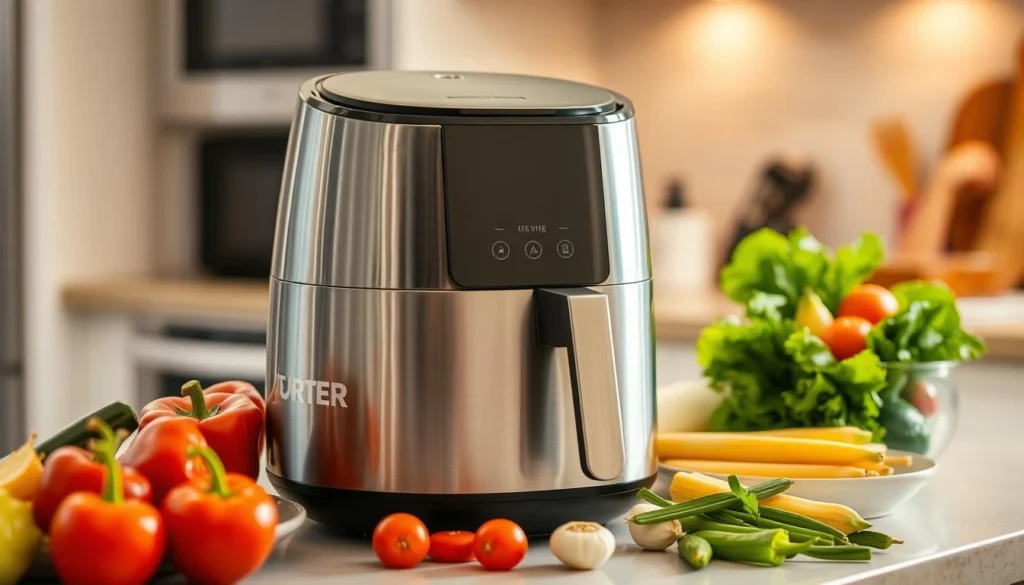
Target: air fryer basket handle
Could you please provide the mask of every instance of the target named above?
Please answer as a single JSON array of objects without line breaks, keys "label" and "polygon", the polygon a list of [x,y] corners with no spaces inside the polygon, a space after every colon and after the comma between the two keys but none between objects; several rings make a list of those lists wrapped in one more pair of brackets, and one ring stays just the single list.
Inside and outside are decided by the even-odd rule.
[{"label": "air fryer basket handle", "polygon": [[586,288],[567,288],[563,289],[538,289],[533,293],[537,313],[539,341],[542,346],[567,347],[577,432],[582,468],[589,477],[598,480],[614,480],[622,475],[624,468],[624,448],[609,306],[607,296]]}]

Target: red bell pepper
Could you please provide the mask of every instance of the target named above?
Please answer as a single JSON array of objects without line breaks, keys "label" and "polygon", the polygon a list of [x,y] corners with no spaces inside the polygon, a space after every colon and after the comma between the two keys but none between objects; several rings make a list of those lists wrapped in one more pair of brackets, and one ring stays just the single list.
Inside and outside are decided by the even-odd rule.
[{"label": "red bell pepper", "polygon": [[191,381],[182,386],[182,396],[158,399],[145,406],[140,413],[140,429],[160,419],[187,417],[198,421],[198,428],[208,443],[219,456],[228,472],[244,474],[254,479],[259,477],[261,456],[264,444],[264,421],[265,403],[259,392],[249,383],[237,381],[218,383],[203,390],[198,381]]},{"label": "red bell pepper", "polygon": [[260,568],[271,552],[278,518],[276,505],[263,489],[245,475],[226,472],[224,466],[210,447],[189,447],[188,455],[204,459],[208,476],[174,488],[168,495],[161,510],[166,526],[170,553],[176,567],[192,582],[210,585],[229,585],[237,582]]},{"label": "red bell pepper", "polygon": [[149,480],[152,486],[152,502],[159,507],[169,490],[194,478],[202,476],[206,471],[201,460],[186,456],[187,451],[190,446],[206,447],[207,443],[199,430],[197,420],[189,417],[177,417],[157,420],[140,429],[132,442],[120,458],[122,463],[135,469]]},{"label": "red bell pepper", "polygon": [[[76,446],[65,446],[57,449],[46,457],[39,490],[33,502],[33,517],[38,527],[45,532],[49,531],[50,524],[58,507],[66,497],[75,492],[83,491],[98,494],[102,491],[107,467],[102,461],[98,461],[89,451]],[[137,471],[129,467],[122,467],[122,478],[124,497],[130,500],[150,501],[151,497],[151,486],[148,480]],[[122,437],[113,433],[107,425],[99,425],[96,430],[100,435],[100,440],[112,443],[116,449]]]},{"label": "red bell pepper", "polygon": [[[104,439],[93,443],[96,459],[104,465],[106,471],[102,496],[89,492],[77,492],[66,498],[58,508],[51,525],[50,548],[54,567],[61,581],[69,585],[142,585],[150,580],[161,562],[165,546],[164,523],[157,509],[148,503],[136,500],[123,500],[121,468],[115,459],[116,442]],[[94,419],[93,426],[106,425],[98,419]]]}]

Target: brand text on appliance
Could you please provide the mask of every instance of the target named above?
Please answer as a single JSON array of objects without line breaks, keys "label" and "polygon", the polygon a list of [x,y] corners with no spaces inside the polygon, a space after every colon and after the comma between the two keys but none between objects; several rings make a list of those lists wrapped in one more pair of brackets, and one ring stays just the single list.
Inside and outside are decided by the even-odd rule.
[{"label": "brand text on appliance", "polygon": [[315,405],[348,408],[345,399],[347,393],[347,387],[342,383],[296,378],[277,374],[280,399]]}]

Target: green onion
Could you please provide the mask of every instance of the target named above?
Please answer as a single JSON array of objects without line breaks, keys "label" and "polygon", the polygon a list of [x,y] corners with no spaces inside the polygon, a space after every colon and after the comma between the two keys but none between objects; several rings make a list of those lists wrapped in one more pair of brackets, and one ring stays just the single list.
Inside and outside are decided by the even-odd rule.
[{"label": "green onion", "polygon": [[864,530],[848,535],[849,541],[855,544],[880,549],[887,549],[894,544],[903,544],[903,541],[894,539],[890,536],[883,533],[868,530]]},{"label": "green onion", "polygon": [[647,488],[641,488],[637,494],[640,499],[657,506],[664,508],[673,505],[673,502],[667,500],[659,496],[649,489]]},{"label": "green onion", "polygon": [[872,553],[870,548],[864,546],[852,545],[842,545],[838,546],[813,546],[799,554],[801,554],[818,559],[834,561],[870,561],[872,557]]},{"label": "green onion", "polygon": [[826,533],[831,535],[838,541],[845,541],[847,537],[846,534],[836,528],[818,520],[796,513],[769,506],[760,506],[761,515],[765,518],[790,525]]},{"label": "green onion", "polygon": [[[719,493],[705,496],[681,503],[637,515],[630,519],[634,523],[642,525],[661,523],[703,513],[725,509],[741,501],[734,493]],[[793,484],[792,480],[779,478],[767,481],[751,487],[748,491],[758,499],[764,498],[779,494],[786,490]]]}]

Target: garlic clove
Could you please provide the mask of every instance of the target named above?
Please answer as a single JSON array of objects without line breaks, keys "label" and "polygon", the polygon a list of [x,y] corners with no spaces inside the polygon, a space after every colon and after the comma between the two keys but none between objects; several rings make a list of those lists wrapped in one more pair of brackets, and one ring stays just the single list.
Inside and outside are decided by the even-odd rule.
[{"label": "garlic clove", "polygon": [[603,526],[594,522],[582,521],[573,521],[562,525],[553,532],[549,541],[550,551],[564,564],[572,569],[587,570],[597,568],[609,559],[615,550],[615,539],[611,532]]},{"label": "garlic clove", "polygon": [[630,520],[635,516],[642,513],[661,509],[657,506],[649,503],[639,503],[630,510],[627,517],[627,521],[629,532],[635,543],[645,550],[658,551],[663,551],[675,543],[682,533],[681,526],[677,520],[647,525],[639,525]]}]

